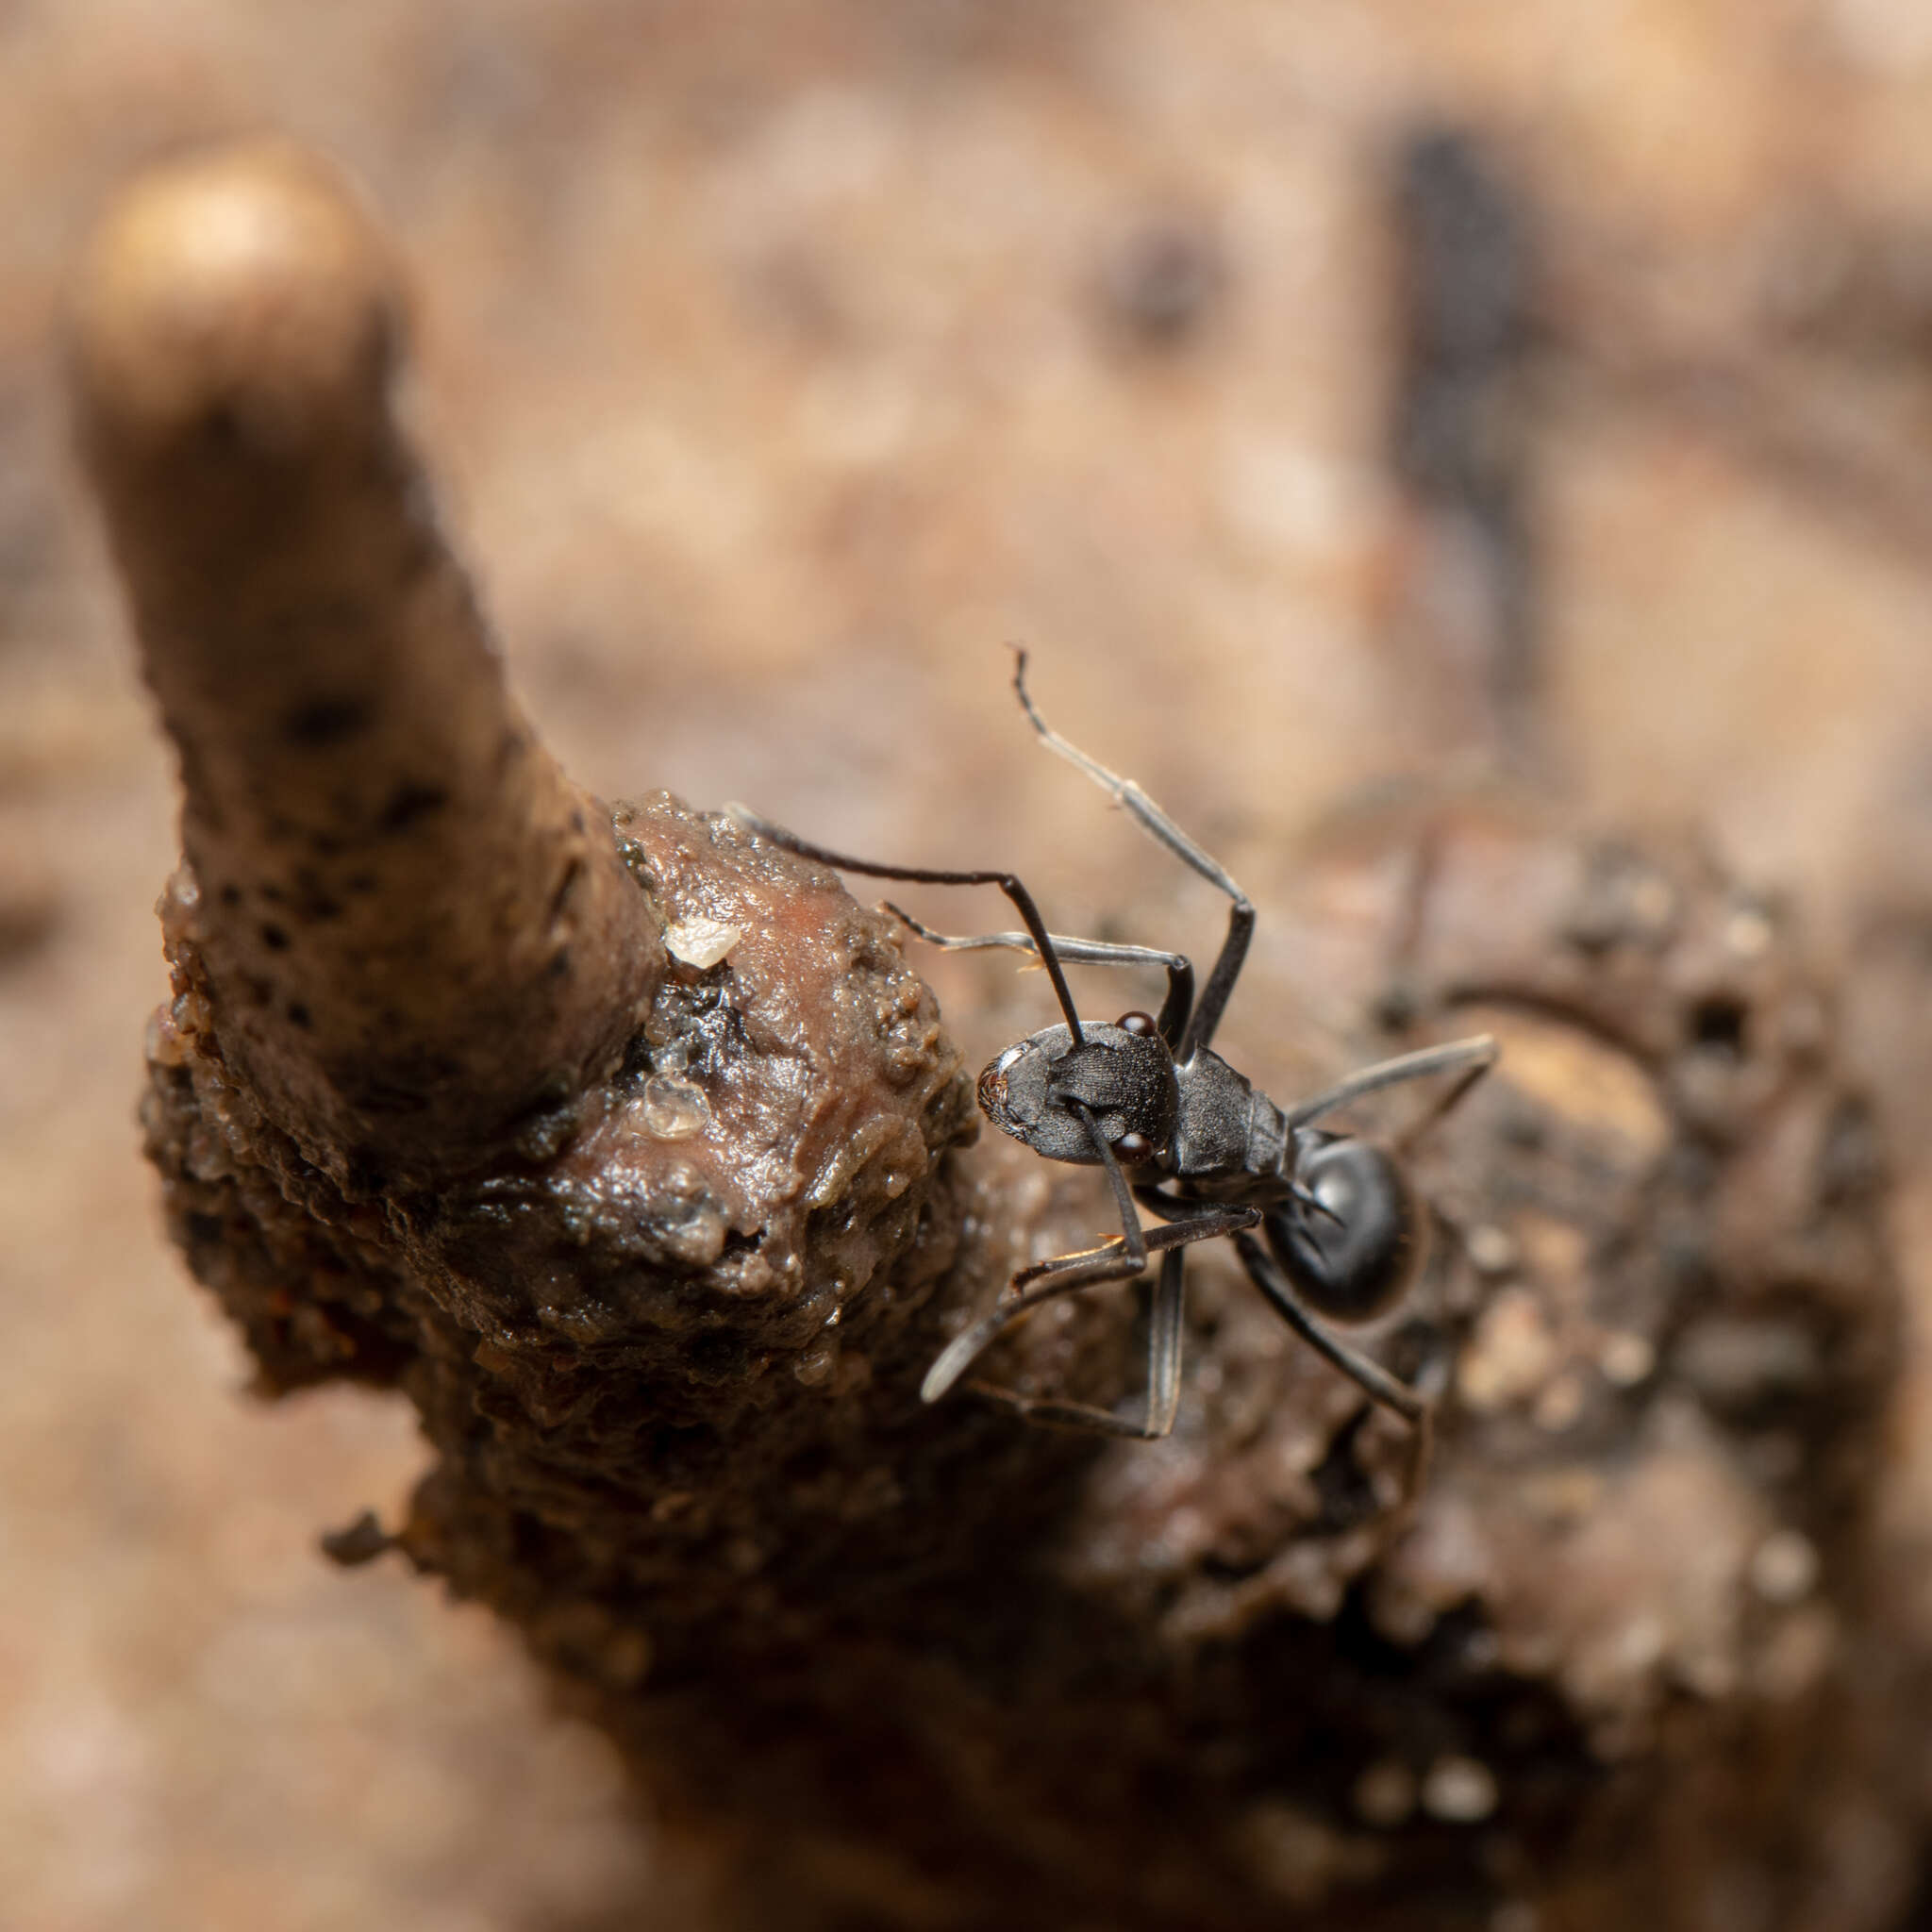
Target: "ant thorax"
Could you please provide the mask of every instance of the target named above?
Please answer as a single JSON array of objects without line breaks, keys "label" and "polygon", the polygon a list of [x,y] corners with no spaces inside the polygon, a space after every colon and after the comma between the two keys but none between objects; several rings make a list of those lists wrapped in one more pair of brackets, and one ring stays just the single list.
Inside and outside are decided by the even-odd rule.
[{"label": "ant thorax", "polygon": [[1286,1115],[1245,1076],[1212,1051],[1202,1047],[1181,1070],[1178,1145],[1186,1152],[1179,1176],[1229,1175],[1251,1191],[1254,1180],[1281,1174],[1290,1139]]}]

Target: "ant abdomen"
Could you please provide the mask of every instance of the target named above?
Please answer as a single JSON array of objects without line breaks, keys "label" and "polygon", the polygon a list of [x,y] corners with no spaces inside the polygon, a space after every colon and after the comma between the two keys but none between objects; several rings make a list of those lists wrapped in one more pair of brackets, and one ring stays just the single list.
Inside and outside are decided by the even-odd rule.
[{"label": "ant abdomen", "polygon": [[1424,1250],[1424,1223],[1414,1194],[1393,1158],[1366,1141],[1304,1131],[1299,1136],[1294,1178],[1321,1208],[1294,1199],[1268,1212],[1263,1225],[1270,1247],[1304,1300],[1324,1316],[1348,1324],[1370,1322],[1396,1305],[1420,1274]]}]

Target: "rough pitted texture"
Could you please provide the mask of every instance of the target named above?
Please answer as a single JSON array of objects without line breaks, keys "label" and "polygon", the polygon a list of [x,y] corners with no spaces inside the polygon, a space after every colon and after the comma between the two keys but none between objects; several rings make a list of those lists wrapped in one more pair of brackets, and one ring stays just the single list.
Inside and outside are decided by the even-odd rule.
[{"label": "rough pitted texture", "polygon": [[[1363,1056],[1491,1025],[1505,1064],[1417,1154],[1441,1236],[1423,1288],[1367,1345],[1442,1395],[1437,1468],[1412,1522],[1397,1506],[1404,1432],[1297,1345],[1214,1254],[1195,1263],[1187,1391],[1172,1442],[1095,1447],[966,1399],[922,1411],[917,1379],[954,1325],[1026,1254],[1077,1244],[1100,1222],[1091,1183],[1004,1143],[957,1157],[969,1127],[962,1069],[884,924],[813,869],[663,797],[616,814],[620,839],[671,951],[721,962],[674,966],[618,1079],[531,1131],[517,1155],[431,1199],[343,1201],[226,1087],[185,881],[167,902],[178,996],[157,1024],[148,1127],[177,1233],[279,1387],[338,1374],[397,1382],[417,1405],[439,1459],[394,1539],[414,1562],[515,1619],[581,1707],[618,1737],[664,1811],[718,1849],[747,1924],[962,1926],[1385,1926],[1480,1927],[1531,1901],[1547,1928],[1877,1925],[1890,1893],[1852,1888],[1832,1859],[1897,1829],[1871,1768],[1892,1736],[1844,1657],[1861,1611],[1864,1513],[1893,1327],[1873,1138],[1778,917],[1685,850],[1595,847],[1477,808],[1359,831],[1303,874],[1296,970],[1384,1016]],[[988,1359],[1000,1380],[1110,1399],[1139,1372],[1134,1296],[1116,1291],[1045,1310]]]}]

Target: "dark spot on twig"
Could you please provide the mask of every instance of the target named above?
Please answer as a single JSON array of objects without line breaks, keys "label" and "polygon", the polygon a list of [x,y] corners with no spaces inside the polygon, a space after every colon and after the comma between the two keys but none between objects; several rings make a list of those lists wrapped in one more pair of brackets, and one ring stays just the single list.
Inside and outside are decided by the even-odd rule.
[{"label": "dark spot on twig", "polygon": [[341,916],[341,906],[325,888],[319,874],[312,868],[303,867],[298,869],[292,882],[295,892],[294,909],[299,919],[306,924],[325,923]]},{"label": "dark spot on twig", "polygon": [[448,802],[448,790],[440,786],[427,786],[406,780],[395,789],[377,822],[377,829],[386,835],[400,832],[429,813],[441,809]]},{"label": "dark spot on twig", "polygon": [[1108,313],[1121,334],[1139,346],[1158,350],[1175,350],[1196,337],[1224,291],[1228,275],[1220,243],[1204,219],[1171,215],[1139,225],[1111,252],[1102,271],[1102,291]]},{"label": "dark spot on twig", "polygon": [[343,1567],[356,1567],[368,1563],[388,1551],[392,1541],[372,1510],[364,1510],[354,1522],[339,1529],[324,1533],[319,1540],[321,1549],[329,1559]]},{"label": "dark spot on twig", "polygon": [[225,456],[238,454],[246,440],[243,424],[240,412],[231,402],[224,401],[208,408],[199,425],[201,440],[207,447]]},{"label": "dark spot on twig", "polygon": [[581,878],[584,867],[581,858],[572,857],[553,894],[548,914],[549,923],[555,924],[562,916],[564,908],[573,891]]},{"label": "dark spot on twig", "polygon": [[292,1002],[287,1008],[287,1017],[291,1024],[298,1028],[307,1031],[312,1027],[312,1020],[308,1008],[303,1002]]},{"label": "dark spot on twig", "polygon": [[366,700],[352,698],[325,698],[307,702],[289,713],[284,723],[284,734],[288,741],[300,748],[313,750],[336,745],[366,729],[372,721],[374,709]]},{"label": "dark spot on twig", "polygon": [[282,927],[272,923],[264,923],[259,928],[259,936],[263,944],[272,951],[285,951],[290,943],[288,936]]}]

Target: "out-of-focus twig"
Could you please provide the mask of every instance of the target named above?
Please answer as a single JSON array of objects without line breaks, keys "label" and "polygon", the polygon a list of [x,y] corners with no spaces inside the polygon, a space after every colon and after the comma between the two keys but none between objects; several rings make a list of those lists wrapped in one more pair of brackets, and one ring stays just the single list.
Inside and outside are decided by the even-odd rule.
[{"label": "out-of-focus twig", "polygon": [[1527,359],[1534,345],[1537,259],[1529,194],[1489,144],[1469,130],[1431,126],[1409,137],[1397,156],[1394,189],[1399,351],[1391,435],[1393,467],[1410,510],[1399,630],[1408,634],[1435,744],[1468,739],[1493,766],[1522,775],[1538,770],[1540,559],[1534,515],[1532,399]]},{"label": "out-of-focus twig", "polygon": [[181,760],[184,850],[208,909],[199,939],[228,1052],[279,1123],[342,1177],[346,1158],[441,1172],[471,1162],[516,1123],[608,1071],[642,1012],[664,958],[656,928],[620,860],[606,814],[560,774],[510,697],[465,580],[438,532],[426,484],[400,437],[389,406],[403,306],[382,242],[338,183],[295,149],[271,144],[198,158],[154,174],[123,200],[97,234],[77,285],[73,342],[80,429],[132,603],[145,667]]}]

